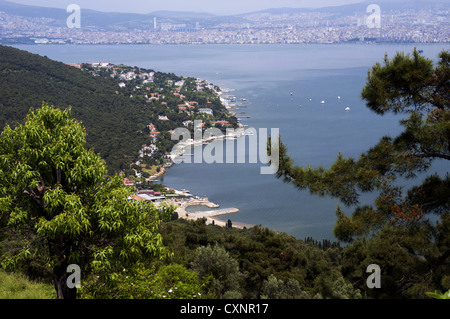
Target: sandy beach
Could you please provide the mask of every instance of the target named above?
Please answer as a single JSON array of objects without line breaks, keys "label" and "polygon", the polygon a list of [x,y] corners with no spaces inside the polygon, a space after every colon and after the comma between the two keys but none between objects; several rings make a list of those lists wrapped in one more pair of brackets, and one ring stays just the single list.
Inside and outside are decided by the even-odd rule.
[{"label": "sandy beach", "polygon": [[[207,199],[197,199],[185,200],[180,200],[176,202],[177,206],[176,210],[179,218],[183,218],[189,220],[196,220],[200,218],[206,218],[206,224],[210,225],[211,224],[220,226],[224,227],[227,226],[227,221],[221,219],[217,216],[222,216],[239,212],[239,209],[235,208],[226,208],[218,209],[219,205],[211,202]],[[190,206],[203,206],[211,208],[211,210],[192,212],[187,211],[186,208]],[[232,221],[232,227],[243,229],[246,228],[251,228],[253,225],[242,223]],[[173,200],[171,204],[174,204]]]},{"label": "sandy beach", "polygon": [[[175,206],[179,218],[183,218],[189,220],[196,220],[200,218],[206,218],[206,224],[212,224],[226,227],[228,222],[218,217],[239,212],[239,208],[224,208],[218,209],[219,205],[209,201],[207,198],[202,198],[195,196],[183,191],[174,191],[177,195],[181,195],[181,197],[168,199],[168,203]],[[186,150],[196,146],[222,139],[235,139],[246,134],[243,124],[238,123],[238,128],[225,135],[215,136],[198,140],[194,140],[190,139],[186,141],[179,142],[169,156],[171,161],[170,165],[163,166],[157,174],[151,176],[146,180],[151,181],[165,174],[166,168],[167,168],[177,163],[178,158],[184,155]],[[188,207],[197,205],[211,208],[211,210],[194,212],[190,212],[185,209]],[[233,227],[242,229],[254,227],[254,225],[238,222],[231,221]],[[229,110],[232,108],[224,97],[221,97],[222,93],[218,93],[225,108]],[[221,89],[221,92],[230,92],[230,89]]]}]

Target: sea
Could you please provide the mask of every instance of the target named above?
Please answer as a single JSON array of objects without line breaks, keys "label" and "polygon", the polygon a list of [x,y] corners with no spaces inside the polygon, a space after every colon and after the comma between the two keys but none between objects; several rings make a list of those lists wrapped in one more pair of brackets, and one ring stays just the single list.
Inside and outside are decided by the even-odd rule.
[{"label": "sea", "polygon": [[[230,91],[237,98],[231,103],[245,129],[253,128],[260,138],[261,129],[277,129],[295,165],[328,168],[340,152],[343,156],[356,157],[375,145],[384,135],[395,136],[403,130],[400,125],[401,115],[388,114],[381,116],[369,110],[361,98],[361,91],[367,78],[368,72],[375,63],[383,61],[385,54],[392,58],[397,52],[411,53],[415,47],[424,51],[420,54],[436,62],[440,51],[450,49],[450,44],[375,44],[355,43],[349,44],[255,45],[20,45],[15,47],[66,63],[95,62],[106,62],[136,66],[179,75],[201,78]],[[335,210],[339,204],[345,213],[351,214],[355,208],[342,205],[338,199],[313,195],[306,190],[301,190],[276,178],[274,174],[261,174],[261,167],[267,166],[262,156],[258,156],[257,163],[252,162],[255,149],[250,147],[250,136],[246,136],[245,154],[235,151],[235,160],[222,163],[195,162],[174,164],[157,182],[178,189],[187,189],[193,194],[206,197],[223,208],[238,207],[239,212],[221,217],[233,222],[258,225],[289,234],[299,239],[311,237],[317,240],[327,239],[336,240],[333,230],[336,219]],[[429,172],[443,174],[449,171],[449,164],[442,160],[433,164]],[[229,149],[224,141],[215,141],[214,154],[222,147],[224,155]],[[370,205],[377,194],[362,194],[361,203]],[[418,180],[407,180],[404,185],[417,184]],[[267,146],[263,143],[258,143],[258,152]]]}]

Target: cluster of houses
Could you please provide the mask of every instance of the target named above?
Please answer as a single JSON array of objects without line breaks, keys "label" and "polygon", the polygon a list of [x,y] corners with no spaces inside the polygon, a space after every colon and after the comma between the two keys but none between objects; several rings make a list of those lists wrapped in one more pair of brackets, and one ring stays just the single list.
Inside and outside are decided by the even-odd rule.
[{"label": "cluster of houses", "polygon": [[[162,91],[156,93],[154,86],[145,84],[150,83],[154,83],[155,77],[155,72],[148,70],[119,66],[106,62],[90,62],[92,63],[74,64],[68,64],[81,69],[86,70],[94,75],[107,75],[120,80],[118,84],[121,88],[127,87],[127,82],[137,79],[142,81],[133,81],[133,83],[138,83],[134,89],[134,91],[143,89],[142,96],[146,99],[147,103],[151,103],[155,101],[160,101],[161,105],[167,105],[169,100],[164,101],[166,98]],[[163,91],[169,93],[178,99],[178,103],[172,106],[179,112],[184,112],[192,118],[195,111],[199,114],[214,116],[214,110],[206,106],[199,107],[198,101],[191,101],[182,94],[182,88],[186,85],[186,80],[169,80],[164,84],[171,89]],[[139,152],[139,158],[150,157],[158,151],[156,144],[158,137],[161,133],[152,122],[147,125],[149,132],[149,136],[151,139],[151,144],[147,145],[143,145]],[[220,96],[220,92],[216,92],[216,86],[198,77],[195,81],[195,89],[199,92],[207,90],[211,90]],[[229,122],[223,120],[211,121],[212,126],[230,126]],[[170,114],[158,116],[157,121],[162,122],[170,121]],[[186,127],[193,127],[195,120],[185,120],[182,124]],[[134,185],[134,181],[125,179],[125,185]],[[205,123],[201,122],[195,129],[205,126]],[[136,177],[139,177],[140,173],[136,172]],[[163,88],[156,88],[156,91],[161,90]],[[207,101],[208,105],[213,102]]]},{"label": "cluster of houses", "polygon": [[215,90],[215,89],[214,85],[205,80],[198,78],[197,78],[195,82],[196,83],[196,87],[197,91],[201,92],[202,91],[205,89]]},{"label": "cluster of houses", "polygon": [[[157,131],[156,132],[156,128],[154,124],[152,123],[150,123],[146,126],[149,128],[150,132],[149,136],[152,138],[153,142],[156,142],[157,136],[161,133]],[[166,116],[165,118],[168,120],[168,119]]]},{"label": "cluster of houses", "polygon": [[[231,124],[228,121],[224,120],[219,120],[217,121],[213,121],[212,124],[217,125],[224,126],[228,126]],[[187,127],[194,125],[194,121],[190,120],[185,120],[187,121],[183,121],[183,125]],[[199,125],[204,126],[205,123],[201,122],[203,123],[199,123]]]},{"label": "cluster of houses", "polygon": [[149,157],[153,155],[158,149],[156,145],[154,144],[152,144],[148,145],[144,144],[139,152],[139,156],[142,157],[147,156]]},{"label": "cluster of houses", "polygon": [[[101,70],[108,70],[111,72],[110,76],[114,78],[118,78],[123,81],[129,81],[135,79],[139,79],[143,80],[144,85],[146,83],[153,82],[154,78],[154,72],[149,72],[137,73],[133,70],[129,71],[124,71],[124,69],[108,62],[90,62],[86,65],[88,65],[95,70],[89,71],[94,75],[98,75],[97,72]],[[68,63],[68,65],[82,69],[84,63]],[[125,82],[120,82],[118,86],[122,87],[126,86]]]}]

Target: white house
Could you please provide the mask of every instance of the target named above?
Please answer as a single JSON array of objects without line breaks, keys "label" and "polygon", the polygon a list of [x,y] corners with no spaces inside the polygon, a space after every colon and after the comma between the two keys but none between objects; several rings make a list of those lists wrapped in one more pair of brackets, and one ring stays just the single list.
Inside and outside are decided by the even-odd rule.
[{"label": "white house", "polygon": [[212,109],[208,108],[200,108],[199,111],[199,113],[203,113],[213,115],[213,113]]}]

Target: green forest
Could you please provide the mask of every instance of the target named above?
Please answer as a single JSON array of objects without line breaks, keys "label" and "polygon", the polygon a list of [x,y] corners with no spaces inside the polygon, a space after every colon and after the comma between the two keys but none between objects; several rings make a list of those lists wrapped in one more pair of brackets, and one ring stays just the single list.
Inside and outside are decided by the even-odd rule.
[{"label": "green forest", "polygon": [[[19,283],[23,276],[45,287],[41,288],[43,298],[74,299],[412,299],[447,298],[450,287],[450,176],[431,175],[422,183],[405,192],[395,181],[398,176],[413,176],[418,172],[426,172],[433,159],[450,160],[449,65],[450,53],[443,51],[436,65],[415,51],[411,54],[400,53],[373,66],[361,95],[368,107],[380,114],[388,112],[404,113],[404,131],[398,138],[386,137],[355,160],[339,154],[332,167],[312,169],[296,166],[288,154],[288,147],[280,139],[280,168],[276,176],[302,191],[338,198],[345,206],[336,208],[335,242],[313,238],[300,239],[259,226],[244,229],[206,225],[205,220],[189,221],[178,218],[172,205],[129,200],[134,188],[124,186],[123,177],[115,173],[126,161],[126,156],[139,149],[147,137],[136,129],[136,122],[146,126],[150,117],[156,122],[157,115],[144,99],[131,99],[137,92],[126,86],[122,93],[117,93],[119,80],[108,74],[95,76],[90,72],[11,48],[0,47],[1,97],[0,176],[0,290],[3,282]],[[374,206],[360,206],[358,198],[364,192],[378,192]],[[164,115],[177,114],[175,101],[169,105],[154,103],[166,108]],[[212,97],[206,91],[189,99],[205,97],[204,104]],[[80,267],[80,283],[74,276],[72,265]],[[187,91],[192,91],[193,79],[184,79]],[[119,141],[134,141],[123,150]],[[378,278],[370,269],[374,264],[379,268]],[[355,211],[349,215],[344,213],[352,207]],[[53,287],[54,294],[48,294],[48,286]],[[167,75],[173,82],[182,79]],[[148,91],[159,86],[154,81]],[[438,217],[434,223],[428,216]]]},{"label": "green forest", "polygon": [[[134,78],[126,82],[126,87],[120,88],[118,84],[122,82],[119,76],[111,77],[112,69],[93,68],[89,63],[84,63],[78,68],[18,49],[6,46],[0,46],[0,127],[22,123],[30,108],[39,108],[44,103],[63,108],[71,107],[73,117],[82,122],[87,131],[87,147],[100,154],[107,163],[110,172],[120,172],[130,168],[130,165],[138,160],[138,153],[144,144],[152,143],[147,125],[152,122],[161,134],[157,141],[158,151],[152,158],[152,162],[162,165],[165,156],[175,144],[167,132],[183,126],[183,121],[197,119],[205,121],[205,128],[211,127],[214,120],[227,120],[231,127],[237,127],[237,119],[226,110],[212,90],[207,88],[198,93],[194,78],[183,78],[172,73],[166,73],[121,65],[116,68],[123,73],[132,72],[137,74],[155,72],[154,79],[151,83],[144,84],[142,79]],[[174,83],[183,79],[186,83],[177,93],[184,95],[188,101],[194,101],[198,103],[191,116],[177,109],[183,99],[173,94],[176,87]],[[214,110],[214,115],[209,118],[201,115],[198,110],[204,106]],[[149,102],[144,97],[156,92],[165,98]],[[169,121],[164,122],[157,120],[160,115],[169,117]],[[141,90],[135,88],[140,86]]]}]

